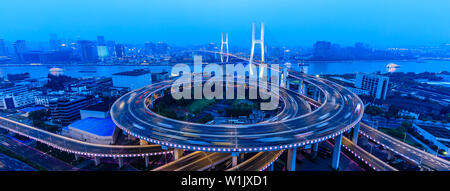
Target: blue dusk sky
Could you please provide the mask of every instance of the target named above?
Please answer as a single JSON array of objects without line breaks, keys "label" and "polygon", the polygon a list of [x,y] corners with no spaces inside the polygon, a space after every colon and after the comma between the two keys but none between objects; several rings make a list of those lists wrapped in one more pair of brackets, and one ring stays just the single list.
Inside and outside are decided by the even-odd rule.
[{"label": "blue dusk sky", "polygon": [[0,37],[12,41],[19,39],[30,41],[48,41],[50,33],[56,33],[60,39],[95,39],[97,35],[104,35],[106,40],[114,40],[118,42],[139,43],[147,41],[164,41],[171,44],[186,45],[214,42],[219,43],[221,32],[228,32],[230,37],[230,45],[248,45],[251,39],[251,23],[264,21],[266,26],[266,45],[311,46],[316,40],[325,40],[346,45],[350,45],[356,42],[365,42],[374,47],[386,47],[431,46],[450,42],[450,0],[444,0],[257,0],[70,0],[1,0],[0,5]]}]

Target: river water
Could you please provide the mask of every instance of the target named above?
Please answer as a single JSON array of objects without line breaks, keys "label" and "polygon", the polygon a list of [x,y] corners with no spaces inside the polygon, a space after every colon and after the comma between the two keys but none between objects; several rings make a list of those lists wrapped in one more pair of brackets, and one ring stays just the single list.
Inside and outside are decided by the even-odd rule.
[{"label": "river water", "polygon": [[[450,61],[428,60],[423,62],[407,61],[359,61],[337,62],[312,62],[310,63],[306,62],[308,74],[341,74],[363,72],[377,72],[379,71],[383,73],[388,72],[386,65],[393,63],[399,66],[398,68],[391,68],[390,71],[401,72],[413,72],[417,73],[426,72],[433,72],[450,71]],[[83,77],[102,76],[109,77],[114,73],[136,69],[150,69],[152,72],[171,71],[172,66],[162,65],[132,66],[117,65],[117,66],[112,65],[106,66],[99,65],[81,66],[70,66],[57,66],[62,69],[64,74],[73,77]],[[29,72],[33,78],[40,77],[46,77],[50,69],[54,66],[45,66],[41,65],[35,66],[21,65],[23,66],[0,66],[0,76],[6,76],[6,74],[15,74]],[[291,65],[295,68],[295,64]]]}]

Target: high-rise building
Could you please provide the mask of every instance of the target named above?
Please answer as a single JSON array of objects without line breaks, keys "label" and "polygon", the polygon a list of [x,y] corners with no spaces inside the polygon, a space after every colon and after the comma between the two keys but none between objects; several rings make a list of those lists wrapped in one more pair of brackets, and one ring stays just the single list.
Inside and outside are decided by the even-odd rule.
[{"label": "high-rise building", "polygon": [[49,42],[50,48],[52,51],[56,51],[59,50],[60,44],[60,43],[58,39],[56,34],[50,34],[50,38]]},{"label": "high-rise building", "polygon": [[79,119],[81,118],[80,114],[80,110],[87,108],[89,105],[89,99],[85,97],[80,96],[76,96],[76,97],[65,98],[60,98],[56,100],[51,100],[49,101],[50,111],[53,122],[58,123],[64,125],[68,125],[74,121]]},{"label": "high-rise building", "polygon": [[151,74],[149,70],[146,70],[142,69],[140,70],[126,71],[124,72],[116,73],[112,75],[113,85],[115,87],[129,88],[131,90],[137,89],[148,85],[152,83]]},{"label": "high-rise building", "polygon": [[106,44],[106,42],[104,36],[97,36],[97,45],[100,46],[105,46]]},{"label": "high-rise building", "polygon": [[97,49],[94,42],[93,41],[83,40],[79,40],[78,42],[77,40],[78,48],[78,54],[82,62],[94,62],[98,60],[98,56]]},{"label": "high-rise building", "polygon": [[0,56],[6,56],[8,55],[5,42],[3,39],[0,39]]},{"label": "high-rise building", "polygon": [[124,45],[122,44],[116,44],[115,47],[115,54],[117,58],[123,58],[125,55],[124,49]]},{"label": "high-rise building", "polygon": [[116,56],[115,47],[116,44],[115,41],[111,40],[109,41],[107,41],[106,44],[108,52],[108,56],[114,57]]},{"label": "high-rise building", "polygon": [[156,45],[155,44],[150,42],[146,42],[144,45],[144,54],[146,55],[150,55],[155,52]]},{"label": "high-rise building", "polygon": [[389,78],[384,76],[373,74],[367,74],[359,73],[356,75],[355,86],[360,89],[369,91],[369,94],[377,99],[380,99],[384,100],[386,97],[388,89],[389,79]]},{"label": "high-rise building", "polygon": [[10,109],[19,108],[32,104],[34,104],[35,100],[34,97],[40,93],[34,90],[30,91],[26,86],[12,86],[14,87],[10,87],[2,88],[0,90],[0,109]]},{"label": "high-rise building", "polygon": [[23,62],[24,60],[24,52],[25,54],[27,47],[26,49],[26,44],[25,40],[18,40],[13,44],[16,57],[18,62]]},{"label": "high-rise building", "polygon": [[108,57],[109,54],[108,49],[106,45],[106,40],[105,42],[104,36],[98,36],[97,39],[97,48],[98,58],[103,61],[106,57]]},{"label": "high-rise building", "polygon": [[314,48],[313,57],[317,59],[327,59],[331,55],[332,47],[330,42],[324,41],[319,41],[314,44]]},{"label": "high-rise building", "polygon": [[158,54],[166,54],[168,50],[168,44],[167,44],[163,42],[158,42],[156,46],[156,48],[155,52]]}]

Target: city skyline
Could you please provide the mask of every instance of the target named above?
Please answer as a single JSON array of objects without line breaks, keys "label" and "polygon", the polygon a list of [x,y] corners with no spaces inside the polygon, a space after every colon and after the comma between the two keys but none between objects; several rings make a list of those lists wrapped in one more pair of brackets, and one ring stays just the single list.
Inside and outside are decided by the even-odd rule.
[{"label": "city skyline", "polygon": [[49,34],[57,34],[62,39],[95,39],[99,34],[119,42],[134,43],[142,43],[146,41],[162,41],[170,44],[183,45],[202,44],[219,41],[221,32],[228,32],[230,36],[230,46],[244,46],[251,41],[247,35],[251,30],[249,24],[254,21],[264,21],[268,27],[266,31],[266,41],[275,46],[294,46],[309,47],[316,41],[325,40],[344,45],[351,45],[357,42],[363,42],[379,48],[396,47],[437,46],[442,43],[447,43],[450,39],[448,22],[442,22],[449,19],[449,15],[445,11],[447,2],[436,0],[434,4],[423,1],[400,1],[390,2],[382,1],[361,3],[351,0],[337,3],[325,0],[313,2],[292,2],[250,1],[239,3],[221,1],[213,3],[202,1],[188,1],[152,2],[134,1],[130,2],[112,1],[98,1],[87,3],[78,3],[73,1],[57,2],[49,0],[37,2],[27,2],[25,7],[24,0],[4,3],[0,10],[0,37],[9,41],[24,39],[28,41],[45,41]]}]

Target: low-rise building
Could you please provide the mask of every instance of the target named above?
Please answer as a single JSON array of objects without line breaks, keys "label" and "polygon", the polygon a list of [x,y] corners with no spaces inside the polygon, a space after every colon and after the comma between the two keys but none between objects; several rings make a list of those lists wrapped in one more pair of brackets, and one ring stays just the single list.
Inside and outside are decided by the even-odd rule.
[{"label": "low-rise building", "polygon": [[119,132],[115,124],[110,117],[106,118],[97,118],[89,117],[77,121],[64,128],[63,129],[62,134],[69,137],[83,141],[98,144],[113,144],[116,142]]},{"label": "low-rise building", "polygon": [[0,109],[4,110],[7,109],[11,109],[22,108],[24,107],[35,103],[34,96],[40,94],[40,92],[32,90],[30,91],[27,87],[23,86],[11,86],[13,87],[8,87],[0,89]]},{"label": "low-rise building", "polygon": [[113,86],[116,87],[125,87],[130,89],[128,90],[132,90],[144,87],[152,83],[152,79],[151,74],[149,70],[134,70],[132,71],[127,71],[113,74],[112,76]]},{"label": "low-rise building", "polygon": [[356,75],[355,84],[356,88],[364,90],[368,90],[371,96],[373,96],[377,99],[382,99],[382,100],[386,99],[387,91],[388,93],[389,78],[384,76],[373,74],[367,74],[359,73]]},{"label": "low-rise building", "polygon": [[74,96],[72,97],[65,97],[59,98],[56,100],[52,100],[49,104],[52,121],[55,123],[58,123],[64,125],[68,125],[74,121],[79,119],[81,118],[80,114],[80,110],[87,108],[90,104],[90,100],[87,98],[83,96]]}]

